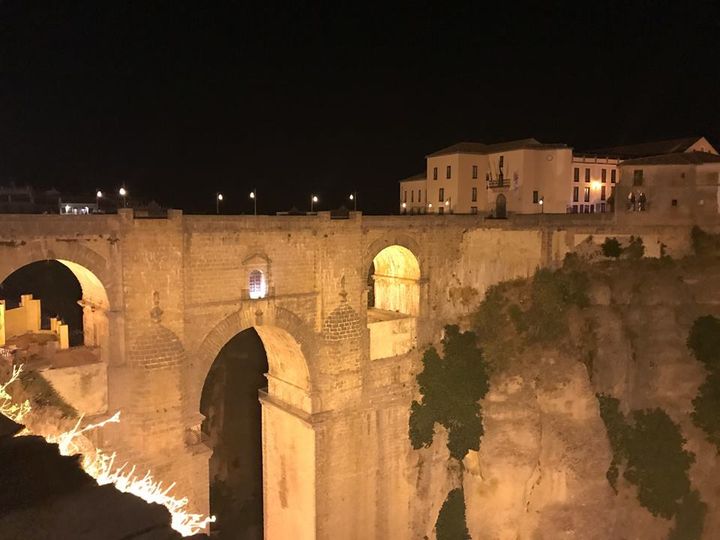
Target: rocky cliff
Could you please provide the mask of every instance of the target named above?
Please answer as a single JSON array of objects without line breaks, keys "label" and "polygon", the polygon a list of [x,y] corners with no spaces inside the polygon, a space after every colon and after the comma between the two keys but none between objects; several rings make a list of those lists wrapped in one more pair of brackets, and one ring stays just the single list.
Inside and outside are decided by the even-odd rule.
[{"label": "rocky cliff", "polygon": [[[677,261],[666,259],[631,259],[588,263],[572,255],[562,271],[542,271],[533,279],[508,282],[490,290],[472,323],[493,372],[490,389],[481,404],[485,432],[478,452],[471,451],[464,459],[463,482],[468,530],[473,539],[689,539],[699,537],[691,531],[700,527],[703,539],[715,538],[720,527],[720,459],[718,449],[692,421],[693,401],[708,374],[686,345],[691,326],[699,316],[720,314],[720,260],[693,257]],[[418,537],[435,537],[432,527],[445,494],[453,487],[453,471],[441,473],[448,455],[443,430],[429,448],[414,452],[417,496],[427,499],[431,512],[417,517],[413,526]],[[620,418],[625,418],[642,463],[634,463],[631,448],[629,461],[621,462],[620,473],[610,471],[618,450],[611,445],[613,435],[601,416],[599,397],[618,399]],[[647,499],[673,497],[686,477],[692,492],[700,495],[699,512],[686,511],[679,498],[663,516]],[[669,429],[679,431],[677,449],[668,436],[653,440],[653,431],[634,417],[634,411],[660,418]],[[673,460],[677,456],[692,464],[685,470]]]}]

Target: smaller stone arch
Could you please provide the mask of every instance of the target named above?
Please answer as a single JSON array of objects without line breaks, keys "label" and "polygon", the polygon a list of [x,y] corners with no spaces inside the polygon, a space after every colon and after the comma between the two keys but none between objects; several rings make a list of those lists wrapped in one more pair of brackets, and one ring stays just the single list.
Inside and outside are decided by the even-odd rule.
[{"label": "smaller stone arch", "polygon": [[409,249],[399,245],[391,245],[380,251],[373,260],[374,274],[374,308],[415,316],[419,316],[419,290],[420,268],[417,258]]},{"label": "smaller stone arch", "polygon": [[400,246],[405,248],[413,254],[417,260],[420,271],[420,278],[424,277],[428,274],[425,265],[425,259],[422,255],[422,251],[420,245],[415,239],[408,235],[404,234],[389,234],[376,239],[369,244],[365,252],[363,260],[363,266],[365,269],[370,268],[376,256],[384,249],[390,246]]}]

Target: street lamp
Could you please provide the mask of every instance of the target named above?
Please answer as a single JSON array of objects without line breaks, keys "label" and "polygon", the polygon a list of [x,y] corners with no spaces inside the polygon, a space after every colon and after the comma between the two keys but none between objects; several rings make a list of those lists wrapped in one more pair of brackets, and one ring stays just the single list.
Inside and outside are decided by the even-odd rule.
[{"label": "street lamp", "polygon": [[123,201],[123,207],[127,207],[126,200],[128,192],[124,186],[120,188],[118,192],[121,197],[122,197]]},{"label": "street lamp", "polygon": [[97,190],[96,195],[96,213],[99,213],[100,209],[100,200],[103,196],[103,194],[101,190]]},{"label": "street lamp", "polygon": [[222,193],[217,193],[216,196],[216,214],[219,214],[220,212],[220,204],[224,199],[224,197]]},{"label": "street lamp", "polygon": [[254,190],[250,192],[249,197],[253,200],[254,206],[254,215],[257,215],[257,204],[256,189],[254,189]]},{"label": "street lamp", "polygon": [[353,201],[354,211],[357,211],[357,192],[352,192],[349,196],[349,200]]},{"label": "street lamp", "polygon": [[310,212],[312,213],[314,210],[314,204],[318,202],[318,197],[315,195],[311,195],[311,199]]},{"label": "street lamp", "polygon": [[541,208],[541,214],[544,214],[544,198],[542,197],[540,197],[538,201]]},{"label": "street lamp", "polygon": [[404,213],[406,212],[407,204],[406,202],[403,202],[401,206],[403,210],[403,214]]}]

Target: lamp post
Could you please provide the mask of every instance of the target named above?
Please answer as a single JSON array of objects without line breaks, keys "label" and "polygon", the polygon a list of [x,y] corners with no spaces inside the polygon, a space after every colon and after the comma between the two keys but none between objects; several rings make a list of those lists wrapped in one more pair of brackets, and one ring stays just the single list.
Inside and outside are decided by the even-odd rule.
[{"label": "lamp post", "polygon": [[444,203],[446,207],[448,207],[449,214],[450,213],[452,213],[451,201],[451,197],[449,197]]},{"label": "lamp post", "polygon": [[99,213],[100,209],[100,200],[103,196],[103,194],[101,190],[97,190],[96,195],[96,213]]},{"label": "lamp post", "polygon": [[256,196],[257,191],[256,189],[252,189],[254,190],[250,192],[249,197],[253,200],[254,206],[254,214],[256,217],[257,213],[257,194]]},{"label": "lamp post", "polygon": [[404,213],[406,213],[407,203],[405,202],[403,202],[401,206],[402,206],[403,212]]},{"label": "lamp post", "polygon": [[539,199],[539,204],[541,208],[541,214],[544,214],[544,199],[545,198],[541,197]]},{"label": "lamp post", "polygon": [[119,190],[118,192],[121,197],[122,197],[123,203],[123,207],[125,207],[127,206],[126,202],[127,195],[128,193],[125,187],[123,185]]},{"label": "lamp post", "polygon": [[354,211],[357,211],[357,191],[353,192],[349,195],[349,200],[353,201],[353,206]]},{"label": "lamp post", "polygon": [[216,214],[220,214],[220,205],[221,203],[224,199],[224,197],[222,193],[217,193],[216,196]]},{"label": "lamp post", "polygon": [[310,209],[311,214],[314,210],[314,206],[318,201],[318,197],[315,195],[311,195],[311,198],[310,203],[311,201],[310,208]]}]

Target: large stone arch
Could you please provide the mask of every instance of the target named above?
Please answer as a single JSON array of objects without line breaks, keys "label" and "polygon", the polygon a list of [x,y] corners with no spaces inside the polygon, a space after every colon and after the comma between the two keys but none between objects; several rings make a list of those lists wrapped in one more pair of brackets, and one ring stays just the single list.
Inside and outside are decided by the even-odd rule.
[{"label": "large stone arch", "polygon": [[[0,246],[0,283],[15,271],[33,263],[46,260],[55,260],[68,268],[79,282],[82,292],[84,340],[85,345],[100,347],[101,357],[107,363],[111,356],[111,335],[113,323],[109,315],[111,311],[119,311],[122,305],[120,277],[120,272],[113,273],[105,257],[81,244],[79,240],[43,240],[4,242]],[[115,326],[118,318],[113,318]]]},{"label": "large stone arch", "polygon": [[[224,346],[238,334],[253,327],[263,343],[268,360],[268,393],[259,395],[262,406],[262,452],[263,520],[266,538],[315,538],[314,520],[309,520],[306,516],[315,514],[315,437],[311,414],[315,409],[313,402],[316,367],[313,362],[317,355],[316,335],[297,315],[286,309],[274,306],[273,301],[257,301],[243,302],[243,307],[220,321],[209,331],[195,352],[189,373],[190,379],[186,389],[188,412],[196,418],[200,413],[202,390],[213,363]],[[207,460],[210,456],[206,453],[200,460]]]},{"label": "large stone arch", "polygon": [[74,240],[53,241],[41,240],[34,240],[29,242],[21,241],[0,243],[0,282],[17,270],[31,263],[46,260],[57,260],[69,268],[75,275],[83,289],[83,295],[100,296],[98,287],[102,286],[103,294],[107,299],[108,308],[117,309],[122,305],[121,298],[121,287],[114,278],[113,273],[105,257]]},{"label": "large stone arch", "polygon": [[313,383],[316,379],[313,360],[317,355],[317,345],[314,333],[297,315],[282,307],[276,307],[268,302],[250,302],[243,308],[231,314],[216,324],[204,338],[193,356],[188,384],[186,390],[188,397],[188,412],[195,415],[200,409],[200,402],[203,385],[213,363],[222,348],[235,336],[246,329],[254,328],[258,333],[267,352],[269,369],[268,378],[268,395],[306,413],[311,413],[313,409]]}]

